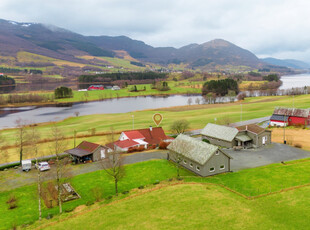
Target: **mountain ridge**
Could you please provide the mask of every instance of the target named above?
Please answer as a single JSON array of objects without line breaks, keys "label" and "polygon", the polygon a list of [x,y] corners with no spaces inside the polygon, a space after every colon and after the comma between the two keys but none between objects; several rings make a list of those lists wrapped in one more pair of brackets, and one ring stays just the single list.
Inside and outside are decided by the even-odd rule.
[{"label": "mountain ridge", "polygon": [[257,68],[265,64],[251,52],[225,40],[221,39],[216,39],[200,44],[193,43],[180,48],[168,47],[154,47],[141,41],[135,40],[125,36],[85,36],[56,26],[39,23],[29,23],[9,21],[0,18],[0,51],[1,55],[16,56],[17,52],[22,51],[26,51],[55,58],[58,58],[71,61],[77,61],[77,57],[85,55],[115,57],[116,51],[123,50],[127,52],[130,56],[142,62],[150,62],[164,65],[186,63],[189,68],[212,68],[218,65],[223,66],[227,65],[240,66],[247,66],[253,68]]}]

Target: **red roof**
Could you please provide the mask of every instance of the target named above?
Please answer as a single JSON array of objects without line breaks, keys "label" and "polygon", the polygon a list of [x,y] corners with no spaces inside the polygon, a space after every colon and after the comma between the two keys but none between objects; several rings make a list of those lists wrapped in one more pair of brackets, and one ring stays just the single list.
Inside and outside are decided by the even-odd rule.
[{"label": "red roof", "polygon": [[84,141],[80,143],[76,148],[84,150],[90,152],[92,152],[97,149],[100,145],[98,144],[85,141]]},{"label": "red roof", "polygon": [[139,143],[136,142],[132,140],[127,139],[127,140],[118,141],[114,142],[115,145],[121,148],[127,148],[135,146],[139,144]]},{"label": "red roof", "polygon": [[143,139],[146,137],[142,135],[141,132],[140,132],[136,130],[131,130],[133,131],[124,131],[123,133],[130,139]]},{"label": "red roof", "polygon": [[141,129],[135,130],[141,133],[145,138],[144,141],[148,142],[150,144],[159,144],[160,142],[160,141],[168,139],[174,139],[170,137],[167,137],[162,128],[163,127],[154,127],[156,128],[152,128],[151,127],[152,131],[150,131],[150,128],[145,129]]}]

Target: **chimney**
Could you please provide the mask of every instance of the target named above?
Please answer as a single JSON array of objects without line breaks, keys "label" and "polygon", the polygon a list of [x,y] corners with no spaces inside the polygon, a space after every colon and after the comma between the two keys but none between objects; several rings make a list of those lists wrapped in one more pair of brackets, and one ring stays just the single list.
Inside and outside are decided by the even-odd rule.
[{"label": "chimney", "polygon": [[151,133],[152,131],[152,126],[149,127],[150,131]]}]

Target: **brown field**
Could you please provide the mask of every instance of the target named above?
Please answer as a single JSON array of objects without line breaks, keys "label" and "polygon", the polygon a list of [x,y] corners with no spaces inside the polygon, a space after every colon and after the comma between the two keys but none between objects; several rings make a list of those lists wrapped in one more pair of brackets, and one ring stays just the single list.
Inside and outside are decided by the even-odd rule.
[{"label": "brown field", "polygon": [[[297,144],[300,144],[302,148],[302,149],[309,150],[310,150],[310,130],[306,129],[298,128],[294,128],[288,127],[290,128],[286,128],[285,131],[286,140],[288,144],[293,146]],[[284,132],[283,128],[273,128],[272,131],[272,141],[278,143],[283,143],[283,140]]]}]

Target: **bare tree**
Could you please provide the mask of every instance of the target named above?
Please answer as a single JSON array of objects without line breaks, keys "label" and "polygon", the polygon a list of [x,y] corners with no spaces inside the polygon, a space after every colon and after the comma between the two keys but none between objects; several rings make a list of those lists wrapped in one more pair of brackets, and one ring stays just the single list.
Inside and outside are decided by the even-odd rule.
[{"label": "bare tree", "polygon": [[195,101],[197,105],[198,104],[199,106],[200,102],[200,99],[198,98],[197,97]]},{"label": "bare tree", "polygon": [[0,134],[0,155],[4,161],[4,162],[8,162],[8,156],[6,146],[7,143],[4,137]]},{"label": "bare tree", "polygon": [[[36,162],[36,165],[38,165],[39,149],[39,144],[40,134],[36,128],[33,124],[27,134],[27,138],[29,141],[29,145],[27,146],[27,150],[30,154],[30,152],[34,153],[35,158]],[[41,177],[41,172],[38,168],[37,170],[37,176],[38,202],[39,219],[40,221],[42,216],[41,205],[41,184],[42,186]]]},{"label": "bare tree", "polygon": [[18,147],[20,156],[20,165],[22,162],[23,156],[23,152],[25,147],[27,143],[27,133],[26,128],[27,122],[25,120],[21,119],[17,119],[15,122],[16,126],[16,143]]},{"label": "bare tree", "polygon": [[188,98],[188,101],[187,102],[189,106],[192,104],[192,98]]},{"label": "bare tree", "polygon": [[176,152],[174,152],[171,154],[170,152],[169,157],[169,158],[175,162],[175,164],[177,171],[177,179],[180,179],[180,168],[182,160],[182,158],[180,154]]},{"label": "bare tree", "polygon": [[[105,158],[101,160],[101,164],[106,173],[114,180],[115,190],[116,195],[118,195],[118,183],[124,176],[125,172],[123,164],[123,157],[120,152],[114,149],[111,151],[106,153],[106,157]],[[115,131],[111,130],[110,140],[113,144],[114,140],[114,132]]]},{"label": "bare tree", "polygon": [[189,122],[187,120],[183,119],[184,120],[178,120],[174,121],[170,127],[170,130],[174,133],[178,134],[183,133],[187,130],[189,129]]},{"label": "bare tree", "polygon": [[62,202],[61,198],[62,194],[61,183],[61,179],[63,178],[65,169],[65,162],[60,160],[60,154],[64,152],[66,149],[68,143],[67,142],[64,137],[64,135],[60,128],[55,125],[57,124],[54,124],[51,128],[51,135],[53,140],[51,144],[50,148],[53,154],[55,154],[56,158],[56,170],[55,177],[58,195],[59,214],[60,213],[62,213]]}]

